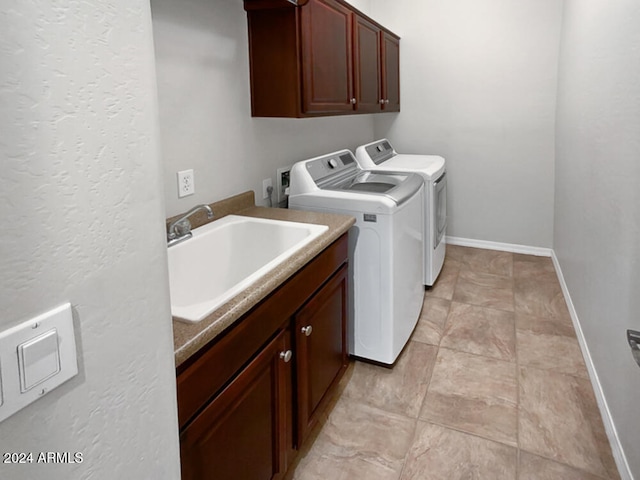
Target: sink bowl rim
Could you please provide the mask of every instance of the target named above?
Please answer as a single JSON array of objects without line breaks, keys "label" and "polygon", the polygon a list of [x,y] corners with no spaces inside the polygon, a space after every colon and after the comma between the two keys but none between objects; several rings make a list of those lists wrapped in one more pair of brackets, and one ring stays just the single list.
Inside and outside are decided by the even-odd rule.
[{"label": "sink bowl rim", "polygon": [[[200,313],[196,314],[189,311],[197,310],[197,307],[189,306],[174,306],[171,300],[171,312],[174,319],[187,324],[197,324],[219,311],[239,297],[244,295],[247,290],[255,286],[265,276],[272,272],[297,253],[330,229],[327,225],[295,221],[231,214],[203,225],[192,230],[193,234],[191,238],[169,248],[168,257],[171,256],[171,251],[176,253],[181,250],[189,248],[189,244],[218,229],[241,223],[257,223],[287,226],[308,230],[309,234],[304,238],[288,248],[222,293],[214,297],[215,302],[207,300],[199,304],[210,303],[210,306],[205,309],[200,309]],[[169,283],[171,289],[171,274],[169,270]]]}]

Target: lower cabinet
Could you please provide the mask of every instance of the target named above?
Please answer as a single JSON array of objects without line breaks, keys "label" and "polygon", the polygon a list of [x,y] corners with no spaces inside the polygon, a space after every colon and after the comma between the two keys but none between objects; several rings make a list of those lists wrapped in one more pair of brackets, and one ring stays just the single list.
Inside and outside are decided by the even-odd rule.
[{"label": "lower cabinet", "polygon": [[181,452],[182,476],[184,480],[232,479],[255,480],[281,479],[294,458],[297,450],[315,424],[347,366],[347,237],[346,233],[223,334],[178,368],[177,383]]},{"label": "lower cabinet", "polygon": [[290,427],[292,412],[290,397],[291,391],[291,354],[289,332],[285,330],[279,333],[234,379],[184,430],[180,436],[181,448],[182,478],[195,480],[214,478],[218,480],[254,479],[264,480],[281,478],[286,469],[286,456],[287,444],[291,444]]},{"label": "lower cabinet", "polygon": [[329,399],[327,394],[332,386],[339,380],[347,363],[346,336],[346,328],[345,323],[347,303],[347,266],[345,265],[295,316],[294,321],[296,334],[297,424],[297,437],[299,445],[306,438],[307,434],[316,423],[323,406]]}]

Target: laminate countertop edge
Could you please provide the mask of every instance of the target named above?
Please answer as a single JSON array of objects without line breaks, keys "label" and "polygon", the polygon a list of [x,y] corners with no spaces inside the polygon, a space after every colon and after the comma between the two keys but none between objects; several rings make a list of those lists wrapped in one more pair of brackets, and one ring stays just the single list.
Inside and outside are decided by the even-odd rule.
[{"label": "laminate countertop edge", "polygon": [[330,228],[308,245],[297,252],[285,262],[261,278],[224,304],[203,320],[195,324],[190,324],[173,319],[175,366],[178,367],[238,320],[246,313],[291,277],[343,234],[348,231],[355,222],[353,217],[345,215],[253,206],[233,213],[235,215],[325,225]]}]

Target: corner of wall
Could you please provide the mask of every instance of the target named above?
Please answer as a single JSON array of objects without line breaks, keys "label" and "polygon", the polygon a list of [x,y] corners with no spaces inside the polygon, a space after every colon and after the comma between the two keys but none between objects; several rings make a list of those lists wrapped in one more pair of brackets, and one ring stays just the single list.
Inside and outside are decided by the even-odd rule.
[{"label": "corner of wall", "polygon": [[555,253],[555,251],[551,250],[551,256],[573,324],[576,334],[585,362],[603,422],[616,464],[622,480],[635,480],[629,465],[616,428],[601,384],[587,343],[574,305],[558,259]]}]

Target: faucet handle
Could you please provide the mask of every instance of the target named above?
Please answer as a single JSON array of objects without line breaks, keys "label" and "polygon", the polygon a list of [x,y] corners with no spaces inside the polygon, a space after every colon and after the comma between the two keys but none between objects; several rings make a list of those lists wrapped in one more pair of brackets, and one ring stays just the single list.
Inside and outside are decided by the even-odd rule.
[{"label": "faucet handle", "polygon": [[214,215],[209,205],[201,204],[193,208],[172,223],[168,226],[167,237],[169,244],[169,246],[187,238],[191,237],[191,224],[188,218],[192,215],[200,210],[206,210],[208,219],[212,219]]},{"label": "faucet handle", "polygon": [[191,232],[191,224],[188,218],[186,218],[176,223],[173,228],[173,232],[169,233],[174,233],[177,237],[181,237]]}]

